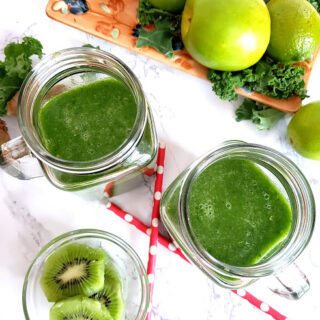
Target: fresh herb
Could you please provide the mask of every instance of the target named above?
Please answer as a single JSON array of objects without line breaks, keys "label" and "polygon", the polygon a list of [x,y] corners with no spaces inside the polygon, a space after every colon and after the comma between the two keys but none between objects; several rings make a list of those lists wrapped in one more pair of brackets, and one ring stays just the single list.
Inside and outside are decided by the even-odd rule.
[{"label": "fresh herb", "polygon": [[[181,14],[174,14],[164,10],[156,8],[147,0],[139,0],[138,16],[139,24],[133,30],[133,36],[138,38],[136,45],[139,48],[147,46],[152,48],[166,55],[170,59],[175,59],[174,51],[183,49],[183,44],[180,38],[180,34]],[[148,26],[151,24],[155,25],[153,30],[146,30],[143,26]]]},{"label": "fresh herb", "polygon": [[149,0],[140,0],[139,2],[139,6],[137,11],[139,23],[143,26],[147,26],[160,20],[167,19],[173,21],[171,20],[176,20],[181,21],[181,15],[179,14],[174,14],[168,11],[157,8],[154,7]]},{"label": "fresh herb", "polygon": [[8,102],[15,94],[19,90],[22,83],[24,79],[31,70],[32,68],[32,61],[30,57],[36,54],[40,59],[43,55],[42,51],[42,47],[41,43],[37,40],[31,37],[24,37],[22,43],[11,43],[6,46],[4,50],[5,58],[4,62],[0,61],[0,115],[2,116],[6,114],[6,106]]},{"label": "fresh herb", "polygon": [[305,68],[276,62],[268,57],[264,56],[257,64],[247,69],[235,72],[229,72],[210,70],[208,74],[208,78],[213,84],[213,90],[221,99],[230,101],[238,99],[238,96],[233,87],[243,88],[251,92],[256,91],[267,96],[282,99],[286,99],[295,95],[303,99],[307,97],[307,92],[305,89],[305,83],[302,77],[305,71]]},{"label": "fresh herb", "polygon": [[245,98],[243,102],[236,111],[236,120],[239,121],[246,120],[250,120],[256,125],[259,130],[267,130],[271,128],[283,117],[284,117],[285,113],[276,109],[267,106],[247,98]]},{"label": "fresh herb", "polygon": [[153,31],[148,31],[143,28],[139,31],[139,36],[136,45],[139,48],[147,46],[153,48],[162,53],[166,55],[168,59],[175,59],[173,43],[174,39],[177,35],[176,34],[176,30],[172,23],[166,19],[162,20],[155,21],[155,27]]}]

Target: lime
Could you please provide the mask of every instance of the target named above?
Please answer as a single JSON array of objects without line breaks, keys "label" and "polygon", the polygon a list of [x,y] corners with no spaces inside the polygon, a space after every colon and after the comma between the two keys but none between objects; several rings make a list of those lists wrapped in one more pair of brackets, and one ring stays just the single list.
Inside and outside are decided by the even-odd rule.
[{"label": "lime", "polygon": [[288,137],[290,142],[296,151],[305,157],[316,160],[320,160],[320,100],[309,104],[299,109],[299,111],[294,115],[289,124],[287,131]]},{"label": "lime", "polygon": [[271,19],[271,37],[267,52],[273,58],[281,62],[296,62],[306,60],[311,58],[320,41],[320,17],[316,9],[306,0],[271,0],[267,5]]},{"label": "lime", "polygon": [[185,4],[186,0],[150,0],[150,1],[154,7],[158,8],[172,12],[177,13],[182,12],[183,9]]}]

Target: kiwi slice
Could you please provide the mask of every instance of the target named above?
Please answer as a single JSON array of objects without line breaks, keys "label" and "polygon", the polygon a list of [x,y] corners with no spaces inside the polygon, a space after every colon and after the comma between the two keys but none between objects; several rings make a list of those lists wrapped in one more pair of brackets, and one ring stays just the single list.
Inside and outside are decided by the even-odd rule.
[{"label": "kiwi slice", "polygon": [[75,296],[77,297],[68,298],[60,301],[56,303],[51,307],[50,312],[50,320],[113,320],[108,311],[97,301],[81,296]]},{"label": "kiwi slice", "polygon": [[104,285],[104,278],[105,266],[108,258],[104,250],[92,248],[86,245],[74,243],[65,246],[52,253],[46,260],[41,280],[41,286],[49,302],[55,302],[65,298],[80,295],[89,296],[103,289]]},{"label": "kiwi slice", "polygon": [[98,300],[110,313],[110,314],[114,320],[122,320],[125,308],[124,300],[122,294],[122,283],[119,275],[110,262],[105,265],[105,281],[103,289],[89,297]]}]

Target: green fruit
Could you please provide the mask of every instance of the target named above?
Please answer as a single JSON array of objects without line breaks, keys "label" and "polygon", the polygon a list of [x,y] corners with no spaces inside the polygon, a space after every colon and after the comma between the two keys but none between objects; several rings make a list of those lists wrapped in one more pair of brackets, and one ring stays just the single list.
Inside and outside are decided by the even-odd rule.
[{"label": "green fruit", "polygon": [[300,108],[290,121],[287,131],[288,138],[291,144],[298,153],[307,158],[315,160],[320,160],[320,101],[317,101]]},{"label": "green fruit", "polygon": [[174,13],[178,13],[182,11],[184,7],[186,0],[149,0],[154,7],[169,11]]},{"label": "green fruit", "polygon": [[267,52],[271,57],[281,62],[296,62],[306,60],[311,58],[313,53],[319,44],[320,42],[320,17],[317,11],[310,3],[305,0],[271,0],[267,5],[270,13],[271,21],[271,37]]},{"label": "green fruit", "polygon": [[103,306],[107,309],[114,320],[121,320],[123,316],[125,310],[125,306],[122,294],[122,283],[119,275],[114,268],[109,262],[105,267],[105,281],[104,288],[100,291],[90,297],[90,298],[98,300]]},{"label": "green fruit", "polygon": [[108,311],[102,306],[100,302],[85,297],[79,296],[69,298],[58,302],[53,305],[50,310],[50,320],[82,320],[86,319],[95,320],[113,320]]},{"label": "green fruit", "polygon": [[82,295],[89,296],[97,292],[103,288],[104,284],[104,277],[105,265],[107,260],[107,256],[104,250],[100,249],[95,249],[82,244],[75,244],[77,243],[67,245],[53,252],[46,260],[41,280],[41,286],[49,302],[50,301],[55,302],[67,297],[78,295]]},{"label": "green fruit", "polygon": [[214,69],[225,71],[238,71],[249,67],[258,62],[265,52],[269,43],[270,35],[270,18],[268,10],[263,0],[187,0],[182,17],[181,32],[183,42],[187,50],[195,60],[207,67]]}]

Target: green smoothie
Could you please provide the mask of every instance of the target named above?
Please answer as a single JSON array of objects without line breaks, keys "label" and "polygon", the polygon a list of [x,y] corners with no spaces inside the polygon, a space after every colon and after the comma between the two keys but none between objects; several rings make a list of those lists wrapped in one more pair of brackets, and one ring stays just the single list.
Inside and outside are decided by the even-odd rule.
[{"label": "green smoothie", "polygon": [[47,102],[40,111],[39,116],[39,126],[42,142],[48,151],[54,156],[63,160],[78,161],[87,161],[97,159],[107,155],[117,149],[128,137],[133,127],[136,118],[137,106],[134,98],[128,87],[120,81],[113,79],[105,79],[70,90],[55,97]]},{"label": "green smoothie", "polygon": [[233,159],[224,159],[212,164],[199,175],[191,187],[188,202],[188,209],[191,228],[195,236],[204,249],[211,255],[220,261],[236,266],[249,266],[255,264],[279,244],[289,232],[291,225],[291,207],[280,191],[264,172],[253,163],[247,160]]}]

